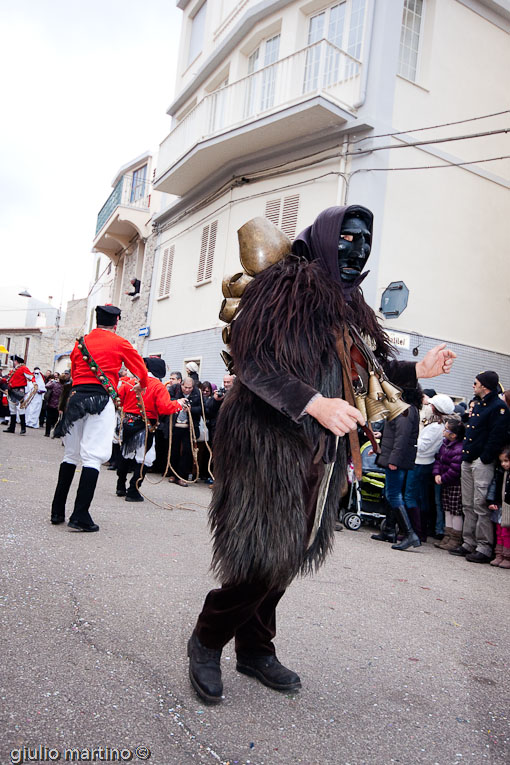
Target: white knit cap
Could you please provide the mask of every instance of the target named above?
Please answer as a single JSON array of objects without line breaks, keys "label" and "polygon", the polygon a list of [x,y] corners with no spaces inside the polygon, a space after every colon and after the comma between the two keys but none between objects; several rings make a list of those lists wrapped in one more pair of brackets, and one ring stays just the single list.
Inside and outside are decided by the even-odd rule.
[{"label": "white knit cap", "polygon": [[186,369],[189,371],[194,372],[198,374],[199,369],[197,364],[194,362],[188,362],[186,365]]},{"label": "white knit cap", "polygon": [[453,413],[454,409],[454,402],[448,395],[444,394],[437,394],[429,399],[428,403],[434,406],[436,410],[440,413],[445,415],[449,415]]}]

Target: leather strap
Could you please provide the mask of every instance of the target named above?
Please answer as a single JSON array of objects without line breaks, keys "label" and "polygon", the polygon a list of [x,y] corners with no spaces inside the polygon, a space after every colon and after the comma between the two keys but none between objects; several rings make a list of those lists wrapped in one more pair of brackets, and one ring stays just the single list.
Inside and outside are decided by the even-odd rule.
[{"label": "leather strap", "polygon": [[[350,372],[351,368],[350,359],[350,347],[352,343],[347,327],[345,325],[343,335],[343,337],[337,337],[336,347],[341,363],[342,368],[343,386],[343,394],[344,398],[350,405],[355,406],[355,396]],[[360,451],[360,445],[356,428],[348,433],[351,457],[353,463],[355,475],[358,480],[362,478],[362,461]]]}]

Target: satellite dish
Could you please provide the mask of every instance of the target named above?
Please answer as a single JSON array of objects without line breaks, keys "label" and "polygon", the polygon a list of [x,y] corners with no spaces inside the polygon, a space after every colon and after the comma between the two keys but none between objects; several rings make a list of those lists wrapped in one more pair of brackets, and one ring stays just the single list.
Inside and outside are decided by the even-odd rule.
[{"label": "satellite dish", "polygon": [[31,298],[32,297],[30,293],[29,293],[27,289],[26,289],[19,293],[18,294],[19,296]]}]

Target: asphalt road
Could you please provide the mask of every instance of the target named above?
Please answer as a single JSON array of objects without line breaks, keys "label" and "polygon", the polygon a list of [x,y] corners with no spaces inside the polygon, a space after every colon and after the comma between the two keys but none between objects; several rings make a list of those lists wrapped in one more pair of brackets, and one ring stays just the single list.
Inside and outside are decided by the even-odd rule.
[{"label": "asphalt road", "polygon": [[150,763],[161,765],[204,763],[343,765],[510,763],[510,666],[509,613],[510,571],[466,562],[426,544],[416,551],[401,553],[370,539],[371,528],[338,533],[335,551],[317,576],[295,581],[279,606],[278,657],[301,676],[303,689],[295,695],[279,694],[236,672],[232,643],[223,652],[224,702],[216,707],[204,706],[192,691],[187,676],[186,644],[204,596],[213,583],[209,573],[210,549],[206,512],[210,491],[204,484],[185,489],[165,482],[145,486],[145,493],[165,508],[150,503],[130,504],[115,496],[115,474],[102,469],[91,515],[101,528],[98,534],[79,534],[49,523],[50,504],[63,451],[60,443],[30,429],[26,437],[0,433],[1,561],[2,589],[0,763],[74,761],[66,751],[77,747],[82,761],[124,761],[141,762],[150,748]]}]

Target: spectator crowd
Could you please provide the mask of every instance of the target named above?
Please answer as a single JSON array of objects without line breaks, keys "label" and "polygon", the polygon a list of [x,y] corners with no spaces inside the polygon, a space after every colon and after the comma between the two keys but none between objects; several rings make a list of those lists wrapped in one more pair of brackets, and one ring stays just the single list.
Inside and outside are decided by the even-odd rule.
[{"label": "spectator crowd", "polygon": [[[497,373],[489,370],[480,373],[474,380],[472,400],[456,402],[446,394],[422,388],[403,390],[402,398],[409,407],[392,420],[374,424],[381,452],[372,459],[384,477],[384,519],[380,533],[371,535],[375,540],[390,542],[396,551],[418,547],[430,538],[439,549],[474,563],[484,563],[510,570],[510,390],[504,390]],[[211,486],[214,481],[214,437],[217,418],[226,395],[235,381],[235,376],[225,374],[220,385],[199,378],[199,366],[189,361],[183,374],[174,370],[163,381],[171,401],[187,400],[188,408],[159,418],[154,433],[155,457],[149,470],[182,487],[199,480]],[[48,369],[44,375],[36,366],[27,390],[26,427],[44,429],[44,436],[49,438],[64,409],[72,384],[69,370],[59,374]],[[121,418],[118,414],[118,425],[108,469],[118,470],[122,435]],[[7,377],[0,377],[0,415],[8,425]],[[130,377],[127,369],[119,373],[119,388]]]}]

